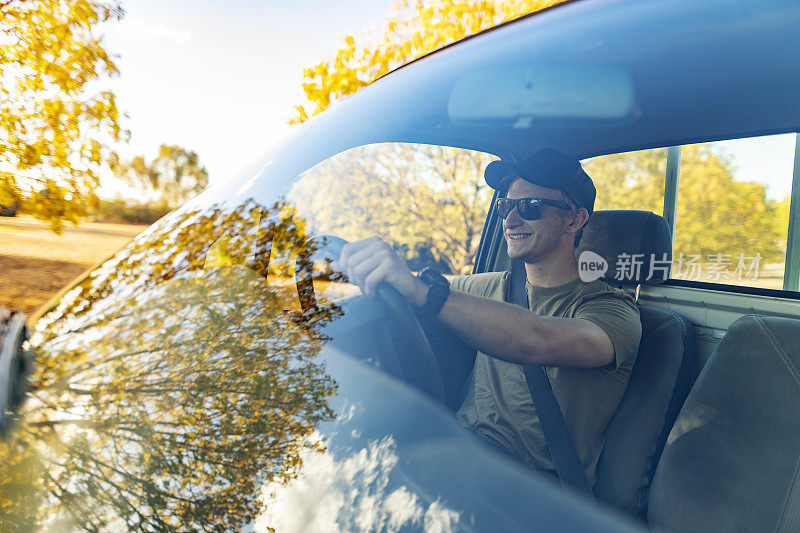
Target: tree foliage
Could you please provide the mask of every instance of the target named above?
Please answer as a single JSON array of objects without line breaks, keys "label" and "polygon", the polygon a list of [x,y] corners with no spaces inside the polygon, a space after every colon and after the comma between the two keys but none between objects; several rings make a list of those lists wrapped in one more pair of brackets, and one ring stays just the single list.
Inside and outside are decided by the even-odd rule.
[{"label": "tree foliage", "polygon": [[96,93],[98,79],[118,73],[97,32],[101,24],[121,19],[124,13],[117,0],[7,0],[0,5],[0,204],[9,205],[19,203],[25,211],[49,222],[54,230],[59,231],[65,220],[75,223],[97,200],[95,190],[99,185],[99,171],[107,164],[114,161],[115,155],[107,146],[125,136],[118,123],[119,115],[113,93],[104,89]]},{"label": "tree foliage", "polygon": [[333,103],[353,93],[399,66],[456,41],[502,23],[556,4],[564,0],[398,0],[390,17],[378,38],[367,39],[367,43],[357,43],[355,37],[349,35],[344,37],[342,45],[333,56],[303,71],[304,81],[302,86],[309,103],[295,106],[297,114],[290,122],[299,123],[326,109]]},{"label": "tree foliage", "polygon": [[157,157],[148,162],[143,156],[136,156],[128,162],[117,165],[114,170],[118,176],[142,192],[141,200],[145,203],[172,209],[179,207],[182,203],[198,194],[208,186],[208,172],[200,163],[197,153],[179,146],[161,144]]},{"label": "tree foliage", "polygon": [[[759,183],[736,180],[730,156],[708,144],[682,146],[675,238],[675,252],[702,256],[705,260],[710,256],[718,254],[736,257],[739,253],[752,257],[758,252],[765,262],[780,262],[783,257],[782,239],[786,237],[788,213],[779,210],[779,203],[767,199],[765,187]],[[598,192],[596,209],[647,209],[659,214],[663,211],[663,202],[666,167],[666,149],[615,154],[591,159],[583,165],[594,181]]]},{"label": "tree foliage", "polygon": [[663,209],[663,199],[666,170],[667,149],[657,149],[609,155],[593,158],[583,163],[584,168],[594,182],[597,192],[594,210],[613,209],[646,209],[660,214]]},{"label": "tree foliage", "polygon": [[785,240],[787,230],[785,219],[782,228],[776,209],[776,202],[767,199],[765,186],[757,182],[739,181],[734,179],[732,162],[728,155],[707,145],[690,145],[682,147],[681,160],[681,176],[676,227],[675,253],[687,252],[705,257],[715,254],[752,256],[759,253],[767,263],[780,262],[783,258],[784,250],[781,245],[781,240]]}]

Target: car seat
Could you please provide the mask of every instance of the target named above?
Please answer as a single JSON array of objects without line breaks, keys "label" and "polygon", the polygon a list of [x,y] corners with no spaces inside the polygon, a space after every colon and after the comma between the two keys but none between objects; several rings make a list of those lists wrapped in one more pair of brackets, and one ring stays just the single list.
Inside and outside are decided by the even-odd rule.
[{"label": "car seat", "polygon": [[[597,481],[593,491],[598,499],[639,518],[645,517],[648,490],[668,434],[691,387],[691,372],[694,354],[691,324],[680,314],[662,309],[639,305],[642,333],[638,354],[626,392],[616,413],[606,429],[604,447],[596,469]],[[640,284],[648,285],[661,283],[668,278],[672,254],[671,230],[664,218],[648,211],[608,210],[593,213],[577,251],[579,264],[582,256],[591,259],[590,251],[602,257],[608,267],[602,278],[608,283],[630,290],[636,290]]]},{"label": "car seat", "polygon": [[649,521],[654,528],[686,532],[774,531],[779,532],[800,531],[800,344],[800,319],[747,315],[732,324],[701,372],[671,432],[650,490]]}]

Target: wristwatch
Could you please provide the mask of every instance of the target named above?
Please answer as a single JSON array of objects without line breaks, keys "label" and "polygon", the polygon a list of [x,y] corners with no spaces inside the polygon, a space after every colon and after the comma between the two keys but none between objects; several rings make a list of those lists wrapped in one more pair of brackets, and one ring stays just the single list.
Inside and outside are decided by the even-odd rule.
[{"label": "wristwatch", "polygon": [[447,279],[439,272],[429,267],[426,267],[419,272],[417,277],[429,287],[426,303],[422,306],[415,309],[415,311],[422,319],[432,319],[437,317],[450,294],[450,285]]}]

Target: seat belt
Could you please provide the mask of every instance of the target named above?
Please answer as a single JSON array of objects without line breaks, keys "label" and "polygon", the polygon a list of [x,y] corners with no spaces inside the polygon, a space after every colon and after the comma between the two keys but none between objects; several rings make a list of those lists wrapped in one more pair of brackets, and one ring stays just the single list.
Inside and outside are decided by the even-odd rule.
[{"label": "seat belt", "polygon": [[[542,365],[531,364],[522,366],[530,394],[537,414],[542,426],[547,446],[562,486],[572,488],[592,496],[592,490],[572,438],[567,427],[562,412],[554,395],[551,384]],[[529,309],[528,297],[526,287],[527,276],[524,264],[521,260],[512,260],[507,301]]]}]

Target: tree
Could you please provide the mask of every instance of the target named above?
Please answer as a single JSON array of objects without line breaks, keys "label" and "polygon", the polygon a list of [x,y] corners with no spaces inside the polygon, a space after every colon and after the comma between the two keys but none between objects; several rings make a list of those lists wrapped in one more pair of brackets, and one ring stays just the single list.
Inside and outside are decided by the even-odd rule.
[{"label": "tree", "polygon": [[116,174],[142,191],[147,201],[157,205],[172,208],[176,208],[206,188],[208,184],[208,171],[200,164],[198,155],[193,151],[188,150],[179,146],[161,144],[158,156],[148,163],[142,155],[135,157],[127,163],[121,164],[115,167]]},{"label": "tree", "polygon": [[98,79],[118,73],[115,65],[103,47],[102,38],[97,36],[97,27],[104,23],[121,19],[124,13],[117,0],[7,0],[0,3],[0,129],[0,205],[20,204],[23,210],[49,222],[55,231],[59,231],[65,220],[75,223],[98,201],[94,190],[99,186],[99,171],[117,156],[107,145],[112,141],[120,141],[125,135],[118,123],[119,115],[113,93],[107,90],[94,93]]},{"label": "tree", "polygon": [[733,176],[732,160],[725,154],[705,144],[683,146],[681,153],[681,173],[676,230],[675,253],[698,254],[706,258],[711,254],[740,255],[754,256],[758,252],[766,263],[780,261],[784,258],[780,239],[785,239],[786,227],[780,232],[776,226],[776,203],[767,199],[765,186],[757,182],[736,181]]},{"label": "tree", "polygon": [[[735,180],[732,163],[728,155],[707,144],[682,146],[675,240],[675,254],[698,255],[706,262],[707,258],[719,254],[734,258],[740,254],[753,257],[758,252],[765,262],[781,261],[784,251],[782,241],[785,237],[788,214],[779,210],[779,204],[767,198],[764,186],[759,183]],[[598,193],[595,209],[646,209],[660,214],[663,209],[663,199],[666,169],[666,148],[616,154],[594,158],[584,163],[584,167],[595,183]]]},{"label": "tree", "polygon": [[583,163],[584,168],[594,182],[597,190],[595,210],[612,209],[645,209],[660,214],[663,210],[663,199],[666,170],[667,149],[658,149],[614,154],[593,158]]},{"label": "tree", "polygon": [[775,212],[775,230],[777,234],[782,235],[782,242],[784,251],[787,245],[786,241],[788,237],[788,228],[790,216],[791,197],[787,195],[784,199],[779,201],[774,204]]},{"label": "tree", "polygon": [[556,4],[562,0],[399,0],[385,26],[381,37],[362,45],[357,45],[354,36],[345,36],[342,45],[333,57],[303,71],[305,81],[302,86],[310,103],[295,106],[297,113],[290,123],[299,123],[326,109],[334,102],[342,99],[394,69],[406,63],[451,43],[502,23]]}]

